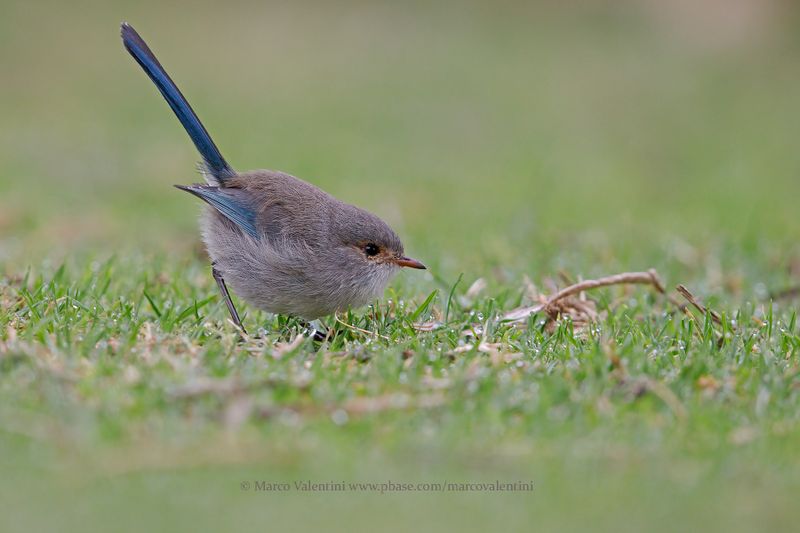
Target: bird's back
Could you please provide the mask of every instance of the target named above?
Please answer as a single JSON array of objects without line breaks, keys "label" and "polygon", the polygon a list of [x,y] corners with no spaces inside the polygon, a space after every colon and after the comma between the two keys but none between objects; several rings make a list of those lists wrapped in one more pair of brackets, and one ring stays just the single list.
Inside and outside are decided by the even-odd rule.
[{"label": "bird's back", "polygon": [[329,229],[332,219],[342,210],[343,204],[332,196],[315,186],[288,174],[269,170],[257,170],[238,174],[226,183],[226,188],[241,191],[241,196],[252,206],[256,214],[256,228],[271,241],[301,242],[311,247],[318,246],[331,237]]}]

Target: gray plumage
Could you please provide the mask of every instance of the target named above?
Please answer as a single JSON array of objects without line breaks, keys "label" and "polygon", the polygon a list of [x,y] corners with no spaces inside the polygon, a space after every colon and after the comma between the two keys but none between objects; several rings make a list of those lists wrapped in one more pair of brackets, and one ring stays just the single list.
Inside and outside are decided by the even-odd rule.
[{"label": "gray plumage", "polygon": [[[352,307],[359,307],[379,297],[399,267],[392,259],[403,257],[403,244],[389,226],[373,214],[338,200],[316,187],[287,174],[262,170],[240,174],[232,179],[227,187],[235,190],[242,200],[257,206],[256,227],[260,234],[259,238],[253,238],[212,207],[207,208],[201,219],[202,235],[211,259],[237,294],[256,307],[270,312],[312,319]],[[374,257],[366,256],[362,247],[369,243],[375,243],[383,251]]]},{"label": "gray plumage", "polygon": [[179,119],[203,158],[207,185],[175,186],[204,200],[208,205],[201,220],[203,238],[212,261],[212,270],[235,324],[242,325],[227,291],[226,282],[247,302],[269,312],[313,319],[352,307],[359,307],[379,297],[399,267],[425,268],[419,261],[405,257],[402,242],[391,228],[378,217],[360,208],[341,202],[317,187],[284,173],[266,170],[238,173],[229,165],[188,103],[147,45],[131,26],[124,23],[121,32],[124,45],[155,84]]}]

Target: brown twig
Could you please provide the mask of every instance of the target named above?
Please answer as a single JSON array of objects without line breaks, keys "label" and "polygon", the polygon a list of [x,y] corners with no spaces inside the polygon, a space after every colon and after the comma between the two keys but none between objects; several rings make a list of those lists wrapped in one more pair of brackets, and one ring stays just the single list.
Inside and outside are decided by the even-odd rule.
[{"label": "brown twig", "polygon": [[722,325],[722,320],[719,314],[714,311],[709,309],[696,299],[692,293],[683,285],[679,284],[676,289],[686,300],[700,312],[704,314],[708,313],[711,317],[713,321],[719,325]]},{"label": "brown twig", "polygon": [[[714,323],[723,327],[724,328],[722,319],[718,313],[706,307],[699,301],[695,297],[684,285],[679,285],[675,288],[690,304],[703,314],[708,314]],[[698,319],[688,311],[688,308],[684,308],[683,312],[691,318],[698,326],[696,331],[699,336],[701,327]],[[717,333],[717,340],[716,344],[718,348],[722,347],[725,341],[725,333]],[[736,328],[735,325],[729,322],[728,327],[735,332]]]},{"label": "brown twig", "polygon": [[380,338],[386,341],[391,341],[391,339],[387,336],[358,327],[347,323],[340,319],[337,314],[334,314],[335,321],[349,329],[363,333],[371,336]]},{"label": "brown twig", "polygon": [[652,285],[660,293],[665,294],[664,286],[655,270],[651,269],[645,272],[627,272],[596,279],[592,279],[573,284],[557,292],[536,305],[510,311],[504,315],[504,320],[521,321],[533,314],[543,311],[547,313],[551,324],[559,315],[570,314],[574,319],[584,322],[594,320],[597,316],[593,301],[581,301],[572,297],[591,289],[615,285],[634,284],[643,284]]},{"label": "brown twig", "polygon": [[657,273],[653,268],[645,272],[629,272],[608,276],[594,280],[586,280],[572,285],[561,290],[546,301],[545,306],[550,306],[560,300],[587,290],[607,286],[625,284],[649,284],[654,286],[659,293],[665,293],[665,289]]}]

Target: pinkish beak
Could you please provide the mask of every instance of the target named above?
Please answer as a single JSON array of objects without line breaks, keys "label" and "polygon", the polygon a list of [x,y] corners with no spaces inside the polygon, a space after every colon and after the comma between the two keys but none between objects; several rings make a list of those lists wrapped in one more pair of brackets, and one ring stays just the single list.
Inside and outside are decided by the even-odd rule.
[{"label": "pinkish beak", "polygon": [[417,269],[426,269],[425,265],[418,261],[404,256],[402,256],[395,259],[394,263],[401,267],[405,267]]}]

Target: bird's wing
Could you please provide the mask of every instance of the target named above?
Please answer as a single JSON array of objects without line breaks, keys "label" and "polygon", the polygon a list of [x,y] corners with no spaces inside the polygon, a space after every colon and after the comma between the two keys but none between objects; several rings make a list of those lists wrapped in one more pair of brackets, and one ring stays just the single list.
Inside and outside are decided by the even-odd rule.
[{"label": "bird's wing", "polygon": [[256,211],[245,201],[239,197],[239,190],[202,185],[193,185],[187,186],[175,185],[175,187],[190,193],[200,198],[216,209],[220,213],[253,238],[258,238],[259,234],[256,228]]}]

